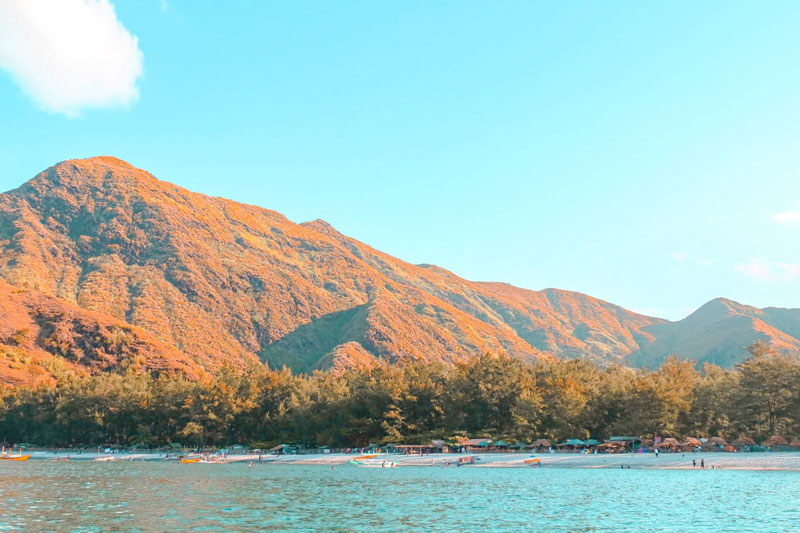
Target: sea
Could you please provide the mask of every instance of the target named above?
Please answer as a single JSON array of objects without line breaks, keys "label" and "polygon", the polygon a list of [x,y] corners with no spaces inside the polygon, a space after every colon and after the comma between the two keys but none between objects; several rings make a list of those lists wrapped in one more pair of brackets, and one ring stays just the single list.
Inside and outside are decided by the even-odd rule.
[{"label": "sea", "polygon": [[730,531],[787,532],[800,530],[800,472],[786,471],[527,468],[432,467],[366,468],[343,465],[335,466],[276,464],[182,464],[171,462],[32,461],[0,463],[0,530],[97,532],[114,531],[626,531]]}]

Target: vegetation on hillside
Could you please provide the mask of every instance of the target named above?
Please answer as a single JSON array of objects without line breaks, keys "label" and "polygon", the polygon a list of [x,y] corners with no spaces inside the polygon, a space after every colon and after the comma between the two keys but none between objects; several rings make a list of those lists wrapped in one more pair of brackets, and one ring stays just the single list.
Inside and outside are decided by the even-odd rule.
[{"label": "vegetation on hillside", "polygon": [[245,372],[226,368],[209,381],[195,381],[144,372],[135,361],[120,372],[85,376],[64,369],[57,380],[27,387],[7,388],[0,393],[0,439],[53,446],[86,445],[158,446],[173,443],[195,446],[205,445],[297,443],[309,447],[327,445],[338,447],[363,446],[370,443],[415,442],[468,435],[529,442],[540,437],[558,440],[566,438],[603,438],[616,434],[737,438],[745,435],[759,440],[778,433],[790,439],[800,435],[800,363],[797,358],[773,353],[763,344],[751,346],[752,357],[730,371],[708,364],[699,372],[692,363],[671,358],[654,371],[612,367],[604,369],[584,360],[526,363],[503,356],[486,355],[457,365],[431,364],[386,365],[338,373],[318,371],[308,377],[255,365]]}]

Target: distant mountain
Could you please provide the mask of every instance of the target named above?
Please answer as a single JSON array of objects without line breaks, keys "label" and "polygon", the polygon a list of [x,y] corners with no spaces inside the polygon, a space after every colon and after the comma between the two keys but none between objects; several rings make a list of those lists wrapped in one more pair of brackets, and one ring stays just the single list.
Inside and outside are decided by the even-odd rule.
[{"label": "distant mountain", "polygon": [[[654,364],[674,349],[689,350],[697,341],[680,336],[696,332],[677,323],[644,316],[583,294],[553,289],[530,291],[499,283],[470,282],[434,265],[411,265],[339,233],[322,220],[297,225],[274,211],[187,191],[110,156],[60,162],[13,191],[0,195],[0,278],[15,287],[56,299],[71,310],[86,309],[114,324],[136,327],[173,352],[177,366],[214,372],[224,365],[240,367],[260,359],[275,367],[286,365],[295,371],[384,364],[410,360],[455,362],[486,352],[506,353],[519,359],[586,358],[604,365],[617,363]],[[793,310],[766,310],[772,330],[751,321],[747,335],[734,328],[693,354],[717,349],[741,352],[740,342],[763,333],[782,348],[792,346],[789,338],[798,328]],[[166,351],[153,349],[140,353],[155,368]]]},{"label": "distant mountain", "polygon": [[626,362],[632,366],[644,366],[653,368],[659,366],[670,353],[702,363],[707,362],[729,367],[741,362],[749,356],[746,347],[758,341],[766,342],[778,352],[800,352],[800,309],[767,308],[762,310],[719,297],[709,302],[681,321],[656,324],[643,329],[655,339],[627,357]]}]

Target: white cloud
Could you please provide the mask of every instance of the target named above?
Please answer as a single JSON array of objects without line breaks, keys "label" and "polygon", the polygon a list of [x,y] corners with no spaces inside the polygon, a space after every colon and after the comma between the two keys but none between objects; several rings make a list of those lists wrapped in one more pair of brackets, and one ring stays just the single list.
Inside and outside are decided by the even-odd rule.
[{"label": "white cloud", "polygon": [[137,78],[141,75],[143,54],[138,47],[138,40],[118,20],[113,6],[106,0],[0,0],[0,68],[8,70],[16,83],[46,111],[75,116],[84,108],[126,106],[138,98]]},{"label": "white cloud", "polygon": [[684,261],[688,259],[689,255],[687,252],[683,251],[679,251],[674,253],[673,253],[672,257],[677,261]]},{"label": "white cloud", "polygon": [[735,265],[734,270],[760,281],[767,282],[775,282],[777,281],[788,282],[800,277],[800,263],[774,262],[769,261],[763,258],[753,258],[749,263],[745,264]]},{"label": "white cloud", "polygon": [[[787,211],[775,213],[770,218],[775,222],[783,224],[795,224],[800,223],[800,210],[793,211]],[[796,205],[800,206],[800,202]]]}]

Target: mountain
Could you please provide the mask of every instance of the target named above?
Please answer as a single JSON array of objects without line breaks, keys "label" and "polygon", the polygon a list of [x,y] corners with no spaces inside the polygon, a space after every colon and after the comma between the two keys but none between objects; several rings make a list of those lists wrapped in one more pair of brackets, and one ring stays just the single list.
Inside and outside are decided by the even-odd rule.
[{"label": "mountain", "polygon": [[[650,364],[668,355],[662,351],[693,346],[680,335],[693,333],[693,328],[638,314],[580,293],[551,289],[531,291],[500,283],[471,282],[433,265],[411,265],[342,234],[322,220],[297,224],[274,211],[190,192],[110,156],[60,162],[14,190],[0,195],[0,277],[15,290],[25,290],[75,313],[85,309],[96,321],[148,335],[148,348],[136,352],[153,368],[213,372],[225,365],[240,367],[262,360],[274,367],[287,366],[296,372],[378,365],[410,360],[456,362],[487,352],[505,353],[527,361],[556,358],[587,358],[604,365],[622,363]],[[788,347],[789,328],[798,327],[794,315],[774,310],[767,335]],[[107,359],[99,368],[111,367],[136,354],[124,352]],[[738,339],[713,345],[741,350]],[[73,362],[94,369],[85,358]]]},{"label": "mountain", "polygon": [[683,320],[652,325],[643,329],[656,340],[646,344],[626,358],[627,365],[655,368],[660,365],[668,355],[673,354],[702,363],[713,363],[725,367],[733,366],[749,357],[746,347],[758,341],[765,342],[778,352],[800,352],[800,309],[756,308],[722,298],[718,298],[707,303]]}]

